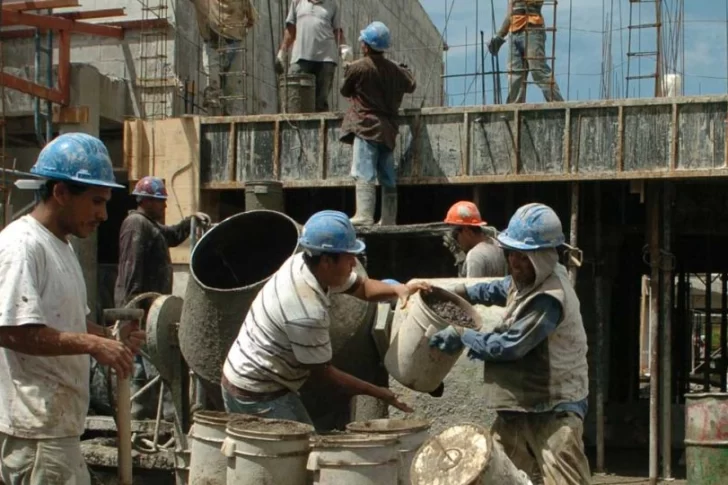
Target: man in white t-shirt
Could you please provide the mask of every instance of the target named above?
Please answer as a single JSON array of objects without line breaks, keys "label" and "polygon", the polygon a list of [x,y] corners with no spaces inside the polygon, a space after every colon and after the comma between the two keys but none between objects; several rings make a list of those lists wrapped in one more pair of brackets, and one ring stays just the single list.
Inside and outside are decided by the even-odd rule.
[{"label": "man in white t-shirt", "polygon": [[346,293],[366,301],[385,301],[395,298],[405,298],[419,290],[429,291],[428,283],[392,284],[360,277],[354,271],[357,256],[365,249],[364,243],[356,239],[355,231],[347,215],[337,211],[323,211],[315,214],[305,224],[299,242],[304,251],[289,258],[258,293],[229,352],[223,368],[222,388],[226,411],[254,415],[263,412],[265,417],[311,423],[311,419],[297,392],[308,378],[329,380],[351,395],[370,395],[406,412],[413,411],[387,388],[375,386],[331,366],[332,352],[329,331],[329,296],[334,293]]},{"label": "man in white t-shirt", "polygon": [[80,437],[84,430],[89,401],[89,354],[103,365],[110,365],[121,377],[128,377],[132,369],[132,357],[145,337],[142,331],[131,331],[122,336],[125,344],[117,341],[108,329],[88,321],[87,295],[81,268],[67,237],[72,236],[86,238],[107,218],[106,207],[112,188],[123,188],[115,182],[108,151],[100,140],[87,134],[71,133],[56,138],[43,149],[31,171],[40,180],[24,181],[37,189],[37,204],[32,213],[10,224],[0,234],[0,479],[6,484],[55,485],[89,485],[90,479],[80,450]]}]

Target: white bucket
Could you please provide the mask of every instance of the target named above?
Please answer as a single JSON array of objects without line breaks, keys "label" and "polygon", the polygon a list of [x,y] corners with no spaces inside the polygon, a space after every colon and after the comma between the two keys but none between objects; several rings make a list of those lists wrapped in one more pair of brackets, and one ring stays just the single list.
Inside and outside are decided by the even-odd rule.
[{"label": "white bucket", "polygon": [[397,484],[399,463],[397,447],[398,443],[396,438],[378,435],[345,433],[333,435],[319,436],[312,440],[312,449],[308,462],[307,468],[314,473],[313,485],[384,485]]},{"label": "white bucket", "polygon": [[352,432],[387,436],[398,440],[397,448],[400,460],[398,477],[400,485],[410,485],[410,470],[411,464],[418,449],[429,437],[430,421],[421,419],[402,420],[398,419],[376,419],[372,420],[347,424],[347,430]]},{"label": "white bucket", "polygon": [[310,448],[310,437],[314,430],[313,426],[293,421],[261,418],[252,416],[236,417],[228,423],[227,434],[223,448],[223,452],[227,458],[227,483],[238,485],[306,485],[307,479],[306,465]]},{"label": "white bucket", "polygon": [[454,485],[532,485],[526,473],[516,468],[503,449],[499,442],[492,437],[489,431],[482,427],[470,424],[451,427],[426,441],[417,453],[412,463],[410,473],[411,485],[439,485],[443,484]]},{"label": "white bucket", "polygon": [[193,424],[189,432],[190,448],[189,485],[225,484],[226,478],[227,458],[220,452],[225,436],[225,428],[232,415],[224,412],[208,411],[197,411],[193,417]]},{"label": "white bucket", "polygon": [[191,454],[190,450],[176,449],[174,452],[175,474],[175,485],[187,485],[189,481],[189,470]]},{"label": "white bucket", "polygon": [[[384,361],[385,366],[391,376],[404,386],[419,392],[432,392],[438,387],[460,357],[462,350],[454,354],[448,354],[429,346],[429,337],[451,324],[437,315],[424,303],[419,292],[410,298],[406,308],[396,310],[408,312],[400,325],[393,330],[389,346]],[[432,291],[435,295],[453,302],[465,310],[475,320],[475,331],[482,327],[482,319],[475,309],[465,300],[453,293],[438,287],[433,287]]]}]

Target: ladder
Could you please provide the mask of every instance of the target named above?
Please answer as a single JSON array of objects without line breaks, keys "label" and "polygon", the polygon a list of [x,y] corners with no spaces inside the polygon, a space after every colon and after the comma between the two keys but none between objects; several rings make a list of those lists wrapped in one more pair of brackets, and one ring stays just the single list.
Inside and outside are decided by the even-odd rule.
[{"label": "ladder", "polygon": [[168,74],[169,69],[167,52],[168,36],[168,7],[167,0],[140,0],[142,8],[142,28],[140,32],[140,75],[137,81],[144,119],[164,119],[170,116],[170,95],[173,91],[174,81]]},{"label": "ladder", "polygon": [[[645,79],[654,79],[654,96],[662,96],[662,85],[661,81],[662,69],[662,54],[661,50],[662,42],[661,36],[662,20],[662,0],[629,0],[630,6],[628,33],[627,71],[625,97],[630,98],[630,81],[638,81],[638,98],[640,93],[639,81]],[[642,4],[654,4],[655,22],[642,23]],[[642,43],[642,34],[646,31],[654,31],[655,39],[654,50],[643,50]],[[643,59],[654,59],[655,69],[647,73],[642,72],[642,63]],[[632,63],[637,63],[637,72],[632,74]],[[637,38],[637,46],[633,47],[634,33]],[[635,12],[638,18],[635,23]]]}]

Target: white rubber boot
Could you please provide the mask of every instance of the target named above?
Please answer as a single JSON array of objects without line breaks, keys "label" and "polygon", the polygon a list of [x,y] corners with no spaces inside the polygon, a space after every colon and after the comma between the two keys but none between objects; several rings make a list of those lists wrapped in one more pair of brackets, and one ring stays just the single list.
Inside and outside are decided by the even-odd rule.
[{"label": "white rubber boot", "polygon": [[397,207],[397,191],[396,187],[386,187],[382,186],[382,193],[381,217],[378,225],[396,225]]},{"label": "white rubber boot", "polygon": [[358,226],[371,226],[374,222],[374,215],[376,203],[376,186],[373,184],[364,184],[356,184],[356,213],[350,220],[353,225]]}]

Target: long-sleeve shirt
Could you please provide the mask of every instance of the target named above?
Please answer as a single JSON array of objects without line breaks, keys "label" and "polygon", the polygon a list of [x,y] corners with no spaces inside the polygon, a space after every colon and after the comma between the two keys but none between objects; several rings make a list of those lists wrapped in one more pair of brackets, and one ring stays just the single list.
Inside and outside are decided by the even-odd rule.
[{"label": "long-sleeve shirt", "polygon": [[[520,318],[503,332],[479,332],[466,328],[462,336],[462,341],[469,349],[468,356],[472,359],[482,360],[486,362],[507,362],[521,359],[555,331],[562,317],[562,309],[560,303],[554,298],[546,294],[541,294],[534,297],[526,306]],[[505,306],[512,281],[511,275],[492,282],[475,284],[467,287],[468,300],[475,304]],[[578,402],[560,404],[553,410],[559,412],[573,412],[584,418],[587,410],[587,399]]]},{"label": "long-sleeve shirt", "polygon": [[176,247],[189,237],[191,225],[191,218],[186,218],[176,225],[166,226],[154,221],[138,211],[131,211],[122,224],[120,235],[120,254],[117,278],[115,288],[115,303],[117,307],[123,306],[136,295],[147,292],[158,292],[164,294],[171,294],[173,270],[169,253],[169,247]]}]

